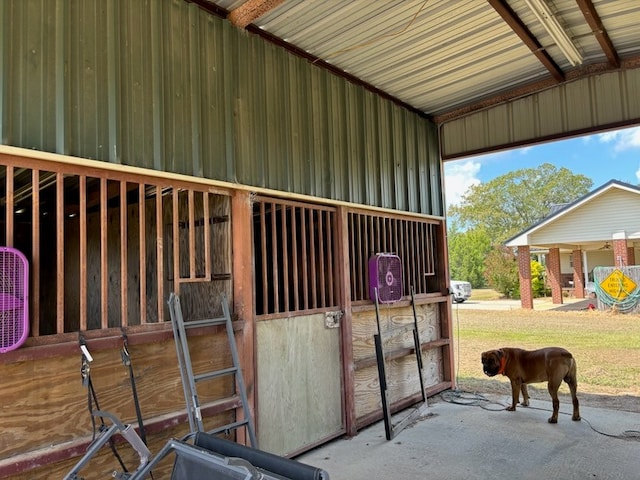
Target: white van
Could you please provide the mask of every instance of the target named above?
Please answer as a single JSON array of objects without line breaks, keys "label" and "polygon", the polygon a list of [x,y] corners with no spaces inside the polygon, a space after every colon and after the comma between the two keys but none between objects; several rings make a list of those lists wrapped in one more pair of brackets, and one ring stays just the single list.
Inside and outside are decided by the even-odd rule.
[{"label": "white van", "polygon": [[471,283],[464,281],[451,280],[450,283],[451,287],[451,291],[453,295],[453,301],[457,303],[461,303],[470,298],[471,294]]}]

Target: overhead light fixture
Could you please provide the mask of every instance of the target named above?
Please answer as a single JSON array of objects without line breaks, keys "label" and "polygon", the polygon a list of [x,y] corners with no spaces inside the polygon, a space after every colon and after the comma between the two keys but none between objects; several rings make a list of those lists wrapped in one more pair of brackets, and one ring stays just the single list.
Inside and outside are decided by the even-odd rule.
[{"label": "overhead light fixture", "polygon": [[525,2],[548,33],[561,51],[573,67],[583,63],[583,58],[573,42],[559,23],[549,8],[545,0],[525,0]]}]

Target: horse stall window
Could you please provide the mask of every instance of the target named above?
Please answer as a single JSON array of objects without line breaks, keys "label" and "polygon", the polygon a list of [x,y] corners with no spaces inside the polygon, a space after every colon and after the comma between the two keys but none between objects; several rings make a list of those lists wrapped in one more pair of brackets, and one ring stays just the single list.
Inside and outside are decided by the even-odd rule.
[{"label": "horse stall window", "polygon": [[337,270],[336,266],[337,254],[335,231],[336,214],[334,208],[306,204],[260,197],[256,197],[253,205],[254,229],[254,271],[256,303],[256,315],[264,315],[335,308],[339,305]]},{"label": "horse stall window", "polygon": [[403,285],[403,296],[409,296],[412,286],[416,295],[438,292],[436,256],[437,234],[440,230],[440,221],[432,219],[421,219],[393,217],[368,213],[348,212],[349,252],[352,300],[353,302],[369,300],[368,259],[377,253],[392,253],[398,255],[402,263]]},{"label": "horse stall window", "polygon": [[[216,194],[207,186],[157,178],[59,163],[15,157],[1,157],[0,162],[0,190],[5,194],[0,210],[0,243],[15,247],[27,256],[31,275],[30,296],[31,336],[35,337],[81,331],[116,328],[168,321],[166,302],[169,293],[188,283],[186,292],[197,298],[219,299],[219,291],[230,292],[230,201],[228,195]],[[223,280],[224,285],[211,285],[217,280]],[[208,288],[194,285],[208,282]],[[176,235],[181,241],[172,242]]]}]

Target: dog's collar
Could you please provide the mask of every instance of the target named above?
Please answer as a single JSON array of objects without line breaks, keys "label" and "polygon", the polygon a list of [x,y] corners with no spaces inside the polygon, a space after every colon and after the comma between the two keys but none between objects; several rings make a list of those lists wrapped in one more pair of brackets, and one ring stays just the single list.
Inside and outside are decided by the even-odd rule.
[{"label": "dog's collar", "polygon": [[500,367],[498,372],[496,373],[499,374],[504,374],[506,366],[506,356],[503,356],[500,361]]}]

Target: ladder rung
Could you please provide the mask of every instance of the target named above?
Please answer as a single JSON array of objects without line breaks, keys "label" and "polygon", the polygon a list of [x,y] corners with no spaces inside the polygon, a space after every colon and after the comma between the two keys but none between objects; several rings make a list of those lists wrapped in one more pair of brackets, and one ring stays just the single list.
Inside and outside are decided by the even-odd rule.
[{"label": "ladder rung", "polygon": [[216,428],[207,432],[209,434],[215,434],[235,429],[244,425],[248,425],[248,419],[244,419],[227,425]]},{"label": "ladder rung", "polygon": [[210,326],[223,325],[227,322],[225,318],[214,318],[212,319],[206,319],[190,321],[184,321],[183,324],[185,328],[205,327]]},{"label": "ladder rung", "polygon": [[194,375],[194,381],[198,382],[199,381],[215,378],[231,374],[233,374],[238,371],[237,367],[231,367],[226,369],[215,371]]}]

